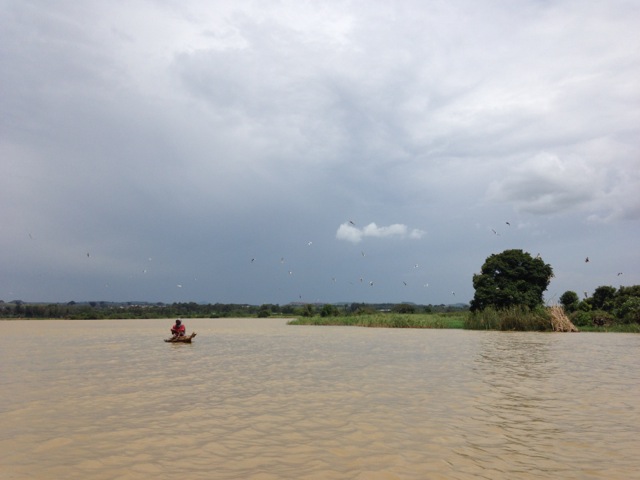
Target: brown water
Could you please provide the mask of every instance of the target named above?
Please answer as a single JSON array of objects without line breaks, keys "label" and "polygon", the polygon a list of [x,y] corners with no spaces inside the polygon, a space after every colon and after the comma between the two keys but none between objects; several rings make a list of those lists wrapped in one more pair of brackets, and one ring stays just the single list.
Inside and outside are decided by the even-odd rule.
[{"label": "brown water", "polygon": [[187,330],[199,332],[193,344],[164,344],[172,320],[126,321],[0,321],[0,479],[472,479],[640,479],[640,334],[549,334],[290,326],[282,319],[186,320]]}]

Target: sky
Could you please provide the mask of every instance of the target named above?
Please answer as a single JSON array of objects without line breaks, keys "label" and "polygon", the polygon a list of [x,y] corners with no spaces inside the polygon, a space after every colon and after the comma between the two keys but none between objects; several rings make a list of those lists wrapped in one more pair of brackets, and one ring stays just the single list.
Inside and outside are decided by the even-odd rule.
[{"label": "sky", "polygon": [[163,0],[93,1],[0,0],[0,300],[33,302],[122,301],[275,304],[294,302],[337,302],[445,304],[468,303],[474,295],[472,280],[488,256],[513,248],[541,256],[555,271],[544,300],[554,304],[566,290],[590,294],[599,286],[640,285],[640,1],[596,0],[270,1]]}]

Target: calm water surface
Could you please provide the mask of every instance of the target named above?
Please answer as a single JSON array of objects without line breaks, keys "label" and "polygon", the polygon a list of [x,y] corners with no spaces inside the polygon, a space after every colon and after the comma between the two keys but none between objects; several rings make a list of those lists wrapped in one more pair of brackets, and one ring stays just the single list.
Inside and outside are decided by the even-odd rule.
[{"label": "calm water surface", "polygon": [[115,321],[0,321],[0,479],[364,479],[640,479],[640,334],[549,334],[290,326],[283,319],[186,319],[187,330],[199,332],[192,345],[163,343],[173,320]]}]

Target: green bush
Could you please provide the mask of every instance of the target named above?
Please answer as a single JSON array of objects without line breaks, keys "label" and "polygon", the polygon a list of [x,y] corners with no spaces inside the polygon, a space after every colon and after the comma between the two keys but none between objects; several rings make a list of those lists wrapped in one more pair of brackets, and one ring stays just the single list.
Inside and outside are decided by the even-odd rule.
[{"label": "green bush", "polygon": [[323,317],[333,317],[338,316],[339,312],[337,307],[333,305],[329,304],[324,304],[320,311],[320,316]]},{"label": "green bush", "polygon": [[402,314],[412,314],[416,312],[416,307],[413,305],[402,303],[403,304],[398,304],[393,306],[392,308],[392,312]]},{"label": "green bush", "polygon": [[592,321],[590,312],[584,311],[579,310],[574,312],[570,315],[570,319],[572,323],[578,327],[588,326],[592,325]]},{"label": "green bush", "polygon": [[628,297],[624,302],[616,311],[616,315],[621,322],[625,324],[640,323],[640,297]]},{"label": "green bush", "polygon": [[314,306],[310,304],[305,304],[302,308],[300,314],[301,316],[306,317],[313,317],[315,312]]},{"label": "green bush", "polygon": [[590,312],[592,325],[599,326],[603,326],[610,325],[617,322],[616,321],[615,317],[611,314],[602,310],[597,310]]}]

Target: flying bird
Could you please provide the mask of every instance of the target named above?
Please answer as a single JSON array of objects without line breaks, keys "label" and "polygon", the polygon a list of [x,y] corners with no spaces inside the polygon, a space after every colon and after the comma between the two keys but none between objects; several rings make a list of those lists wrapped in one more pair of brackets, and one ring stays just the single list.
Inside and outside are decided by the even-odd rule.
[{"label": "flying bird", "polygon": [[496,230],[492,229],[491,228],[492,232],[496,235],[500,235],[499,234]]},{"label": "flying bird", "polygon": [[588,263],[590,261],[589,258],[590,257],[586,257],[585,259],[585,263]]},{"label": "flying bird", "polygon": [[511,226],[510,222],[506,221],[506,223],[505,221],[506,225]]},{"label": "flying bird", "polygon": [[310,241],[306,244],[309,246],[311,246],[313,242],[311,241]]},{"label": "flying bird", "polygon": [[353,226],[357,225],[351,220],[349,220],[349,224],[353,225]]},{"label": "flying bird", "polygon": [[404,280],[403,283],[406,287],[407,285],[407,284]]},{"label": "flying bird", "polygon": [[361,251],[361,254],[364,258],[366,255],[364,251]]},{"label": "flying bird", "polygon": [[623,275],[623,272],[619,272],[618,271],[617,276],[619,276]]}]

